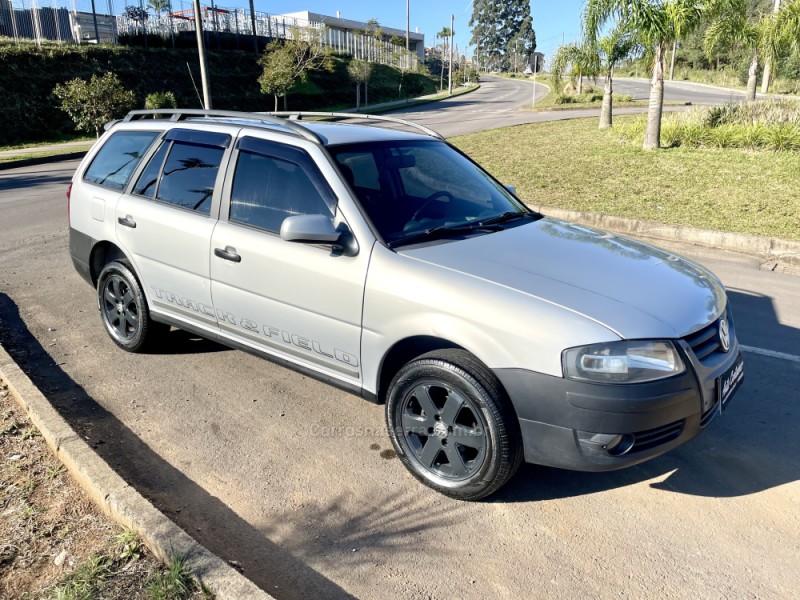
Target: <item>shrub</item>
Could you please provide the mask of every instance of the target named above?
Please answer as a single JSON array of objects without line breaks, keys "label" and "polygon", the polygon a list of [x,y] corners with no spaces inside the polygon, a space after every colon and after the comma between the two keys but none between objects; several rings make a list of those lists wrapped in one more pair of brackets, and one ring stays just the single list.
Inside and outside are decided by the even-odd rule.
[{"label": "shrub", "polygon": [[567,94],[560,94],[555,98],[554,104],[558,105],[573,104],[577,102],[577,97]]},{"label": "shrub", "polygon": [[77,129],[89,132],[94,131],[99,138],[99,129],[106,123],[123,114],[133,106],[135,98],[133,92],[124,88],[115,74],[107,71],[102,76],[92,75],[89,81],[77,78],[55,86],[52,93],[61,100],[61,109],[68,114],[75,124]]},{"label": "shrub", "polygon": [[145,100],[145,109],[162,109],[177,108],[177,101],[173,92],[169,91],[165,91],[161,92],[155,92],[148,94]]}]

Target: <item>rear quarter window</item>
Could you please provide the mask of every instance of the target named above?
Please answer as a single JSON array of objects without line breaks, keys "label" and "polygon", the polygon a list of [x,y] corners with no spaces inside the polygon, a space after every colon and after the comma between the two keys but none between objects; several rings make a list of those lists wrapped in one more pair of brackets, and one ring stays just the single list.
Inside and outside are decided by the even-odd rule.
[{"label": "rear quarter window", "polygon": [[84,181],[117,190],[124,189],[137,165],[153,141],[160,133],[155,131],[120,131],[111,136],[97,153],[83,176]]}]

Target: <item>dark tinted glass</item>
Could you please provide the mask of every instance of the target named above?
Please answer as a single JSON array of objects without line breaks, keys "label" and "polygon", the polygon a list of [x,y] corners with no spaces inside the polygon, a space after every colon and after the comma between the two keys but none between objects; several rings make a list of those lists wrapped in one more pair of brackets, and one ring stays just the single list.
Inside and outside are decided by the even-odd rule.
[{"label": "dark tinted glass", "polygon": [[158,135],[158,132],[142,131],[123,131],[114,134],[107,140],[92,161],[84,176],[85,181],[118,190],[124,189],[132,173],[149,146]]},{"label": "dark tinted glass", "polygon": [[134,193],[151,198],[154,198],[158,180],[166,153],[170,146],[170,142],[163,142],[151,159],[140,176],[134,188]]},{"label": "dark tinted glass", "polygon": [[417,232],[423,232],[434,227],[457,227],[494,218],[506,213],[528,212],[507,190],[476,164],[444,142],[426,141],[379,142],[348,145],[331,148],[332,153],[363,207],[385,240],[390,242]]},{"label": "dark tinted glass", "polygon": [[301,214],[320,214],[331,216],[330,210],[304,168],[293,162],[246,151],[240,151],[234,178],[229,217],[230,221],[246,224],[276,233],[280,231],[281,224],[286,217]]},{"label": "dark tinted glass", "polygon": [[167,158],[157,193],[157,199],[162,201],[205,214],[210,212],[212,196],[217,174],[224,152],[223,148],[174,142]]}]

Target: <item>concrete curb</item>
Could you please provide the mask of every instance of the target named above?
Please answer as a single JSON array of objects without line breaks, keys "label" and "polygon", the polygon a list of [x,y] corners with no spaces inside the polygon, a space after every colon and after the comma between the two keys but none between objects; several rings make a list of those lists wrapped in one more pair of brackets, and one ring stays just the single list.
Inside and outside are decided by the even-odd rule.
[{"label": "concrete curb", "polygon": [[762,237],[730,232],[724,232],[622,217],[611,216],[598,213],[574,211],[544,206],[529,205],[530,208],[550,217],[625,234],[631,234],[669,241],[683,242],[711,248],[727,250],[755,256],[767,261],[775,261],[794,266],[800,266],[800,242],[775,238]]},{"label": "concrete curb", "polygon": [[39,430],[51,449],[89,496],[114,520],[121,525],[137,532],[146,546],[161,560],[167,564],[174,555],[185,556],[185,563],[199,581],[221,600],[249,598],[268,600],[272,597],[218,557],[199,544],[164,515],[112,470],[68,424],[15,362],[0,344],[0,382],[5,383],[17,403],[26,410],[32,422]]},{"label": "concrete curb", "polygon": [[78,152],[64,153],[34,158],[8,161],[0,163],[0,171],[5,170],[25,167],[76,159],[83,158],[88,151],[80,151]]}]

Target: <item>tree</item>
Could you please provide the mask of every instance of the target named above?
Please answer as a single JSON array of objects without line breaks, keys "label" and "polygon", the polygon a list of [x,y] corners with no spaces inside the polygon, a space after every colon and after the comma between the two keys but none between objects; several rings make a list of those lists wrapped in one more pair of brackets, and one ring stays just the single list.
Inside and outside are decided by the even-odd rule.
[{"label": "tree", "polygon": [[169,9],[169,0],[148,0],[148,6],[154,10],[156,14],[157,18],[160,18],[162,11]]},{"label": "tree", "polygon": [[500,2],[489,0],[474,0],[473,11],[469,24],[472,30],[471,44],[476,45],[479,52],[492,63],[507,69],[511,67],[516,49],[517,40],[524,42],[524,52],[529,58],[535,49],[536,42],[533,30],[529,0],[507,0]]},{"label": "tree", "polygon": [[76,125],[76,129],[89,132],[94,131],[97,137],[102,126],[106,123],[121,116],[134,106],[135,97],[133,92],[124,88],[116,75],[110,72],[105,72],[102,76],[92,75],[89,81],[77,78],[55,86],[52,93],[61,101],[60,108],[69,115]]},{"label": "tree", "polygon": [[368,103],[368,82],[372,74],[374,65],[370,62],[354,58],[350,62],[347,68],[350,78],[356,82],[357,98],[357,109],[360,108],[360,85],[364,83],[364,101],[365,107]]},{"label": "tree", "polygon": [[586,44],[569,43],[559,47],[551,62],[551,78],[554,86],[559,93],[563,82],[564,73],[568,72],[573,83],[577,85],[577,93],[582,95],[582,81],[584,75],[592,76],[597,74],[599,59],[596,48]]},{"label": "tree", "polygon": [[709,7],[713,19],[704,36],[704,49],[709,59],[723,48],[743,49],[751,54],[751,60],[748,72],[747,91],[746,99],[753,102],[756,98],[758,72],[760,60],[765,58],[771,54],[770,32],[773,28],[771,19],[762,15],[761,18],[755,19],[748,17],[747,4],[746,0],[717,0]]},{"label": "tree", "polygon": [[599,40],[597,48],[597,56],[600,68],[605,74],[604,91],[599,124],[600,129],[612,128],[613,120],[613,73],[615,68],[619,63],[628,58],[638,49],[638,44],[633,36],[623,29],[617,27],[607,36]]},{"label": "tree", "polygon": [[500,15],[500,3],[489,0],[473,0],[473,11],[469,24],[472,31],[471,44],[477,47],[478,54],[483,56],[487,64],[496,63],[501,57],[506,44],[499,31]]},{"label": "tree", "polygon": [[441,52],[442,57],[441,60],[440,85],[440,92],[443,88],[443,80],[445,60],[449,60],[448,55],[449,45],[449,41],[451,34],[451,30],[447,27],[443,27],[441,31],[436,34],[436,38],[442,39]]},{"label": "tree", "polygon": [[305,82],[310,71],[317,70],[333,71],[333,63],[330,50],[322,44],[323,31],[319,30],[292,28],[291,39],[273,41],[265,49],[264,55],[259,59],[259,64],[264,68],[258,80],[263,93],[274,95],[276,112],[278,108],[278,98],[283,97],[286,106],[286,96],[298,83]]},{"label": "tree", "polygon": [[144,8],[137,6],[129,5],[123,10],[122,15],[140,24],[145,22],[148,18],[148,13]]},{"label": "tree", "polygon": [[594,46],[600,32],[609,21],[616,20],[617,24],[637,37],[641,42],[647,54],[652,57],[653,64],[648,112],[648,119],[643,148],[647,150],[659,148],[663,108],[665,57],[668,44],[674,40],[679,39],[699,22],[704,10],[704,0],[587,0],[584,10],[584,29],[588,42]]}]

